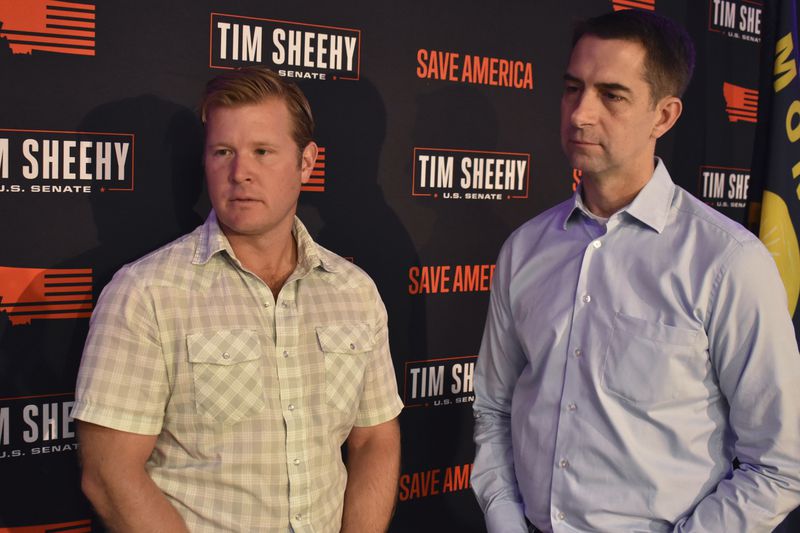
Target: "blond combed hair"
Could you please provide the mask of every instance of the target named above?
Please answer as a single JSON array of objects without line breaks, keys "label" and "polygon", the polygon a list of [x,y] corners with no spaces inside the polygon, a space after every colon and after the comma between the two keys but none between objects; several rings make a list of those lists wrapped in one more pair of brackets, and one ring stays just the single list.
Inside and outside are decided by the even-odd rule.
[{"label": "blond combed hair", "polygon": [[255,104],[271,98],[278,98],[286,103],[293,125],[292,137],[300,152],[313,140],[314,121],[309,102],[301,90],[295,83],[286,80],[268,68],[260,66],[249,66],[228,71],[210,80],[206,85],[199,111],[201,120],[205,124],[210,110],[215,107],[233,107],[238,105]]}]

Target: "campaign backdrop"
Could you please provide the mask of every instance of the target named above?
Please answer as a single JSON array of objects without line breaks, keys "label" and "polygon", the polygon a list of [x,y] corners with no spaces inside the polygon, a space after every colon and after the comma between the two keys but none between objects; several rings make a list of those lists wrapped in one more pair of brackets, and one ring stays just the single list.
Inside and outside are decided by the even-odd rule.
[{"label": "campaign backdrop", "polygon": [[298,214],[319,243],[350,259],[373,277],[388,308],[391,344],[399,390],[406,407],[400,418],[403,438],[402,476],[392,532],[485,532],[481,513],[471,492],[473,371],[481,338],[496,255],[508,234],[523,222],[572,194],[580,177],[560,152],[559,104],[572,27],[580,19],[619,9],[655,10],[687,25],[698,51],[695,77],[684,99],[685,115],[657,147],[676,182],[716,209],[755,230],[763,177],[751,174],[761,81],[773,73],[759,63],[769,2],[742,0],[419,1],[281,2],[258,0],[106,1],[0,0],[0,216],[3,222],[0,257],[0,532],[103,531],[80,490],[76,429],[72,416],[76,375],[93,305],[113,273],[122,265],[197,227],[209,212],[201,162],[203,130],[195,109],[205,81],[229,68],[261,63],[296,81],[310,99],[318,125],[315,138],[321,147],[313,178],[301,194]]}]

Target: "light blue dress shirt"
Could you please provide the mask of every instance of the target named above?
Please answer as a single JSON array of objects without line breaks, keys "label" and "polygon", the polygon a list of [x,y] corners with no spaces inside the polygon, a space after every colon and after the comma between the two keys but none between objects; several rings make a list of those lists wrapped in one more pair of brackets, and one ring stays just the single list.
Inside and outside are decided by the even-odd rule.
[{"label": "light blue dress shirt", "polygon": [[[771,531],[800,501],[800,358],[783,288],[773,259],[754,235],[675,186],[660,159],[652,178],[628,207],[610,217],[605,226],[587,215],[579,194],[534,218],[513,233],[502,248],[494,275],[490,307],[475,375],[475,440],[478,447],[471,481],[491,533],[526,532],[525,516],[542,531],[705,531],[736,532]],[[734,456],[742,463],[733,470]]]}]

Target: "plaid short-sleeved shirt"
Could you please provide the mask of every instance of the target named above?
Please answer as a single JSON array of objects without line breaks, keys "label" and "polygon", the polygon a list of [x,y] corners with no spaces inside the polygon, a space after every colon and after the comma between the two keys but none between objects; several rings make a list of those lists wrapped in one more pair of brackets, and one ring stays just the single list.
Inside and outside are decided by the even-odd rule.
[{"label": "plaid short-sleeved shirt", "polygon": [[77,383],[75,418],[127,432],[159,436],[145,468],[193,531],[252,531],[339,532],[346,476],[339,449],[353,426],[370,426],[395,418],[402,408],[389,351],[386,311],[372,280],[354,265],[314,243],[301,222],[296,218],[293,231],[298,247],[298,264],[276,300],[268,286],[239,264],[212,211],[206,223],[189,234],[121,269],[102,293],[93,315]]}]

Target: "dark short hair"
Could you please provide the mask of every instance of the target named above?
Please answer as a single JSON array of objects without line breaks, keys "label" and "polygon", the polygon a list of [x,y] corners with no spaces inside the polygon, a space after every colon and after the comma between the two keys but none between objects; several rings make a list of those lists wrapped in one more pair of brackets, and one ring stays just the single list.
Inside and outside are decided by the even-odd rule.
[{"label": "dark short hair", "polygon": [[286,103],[293,125],[292,137],[300,152],[313,140],[314,121],[309,102],[303,93],[294,82],[286,80],[268,68],[260,66],[248,66],[224,72],[207,83],[200,105],[200,118],[205,125],[210,110],[215,107],[229,107],[248,104],[256,104],[270,98],[278,98]]},{"label": "dark short hair", "polygon": [[692,40],[683,26],[665,17],[651,12],[631,9],[609,13],[583,21],[576,26],[573,33],[572,48],[584,36],[589,35],[604,39],[617,39],[635,42],[641,44],[645,50],[645,79],[651,90],[651,99],[654,103],[666,96],[682,97],[691,79],[695,63],[695,50]]}]

